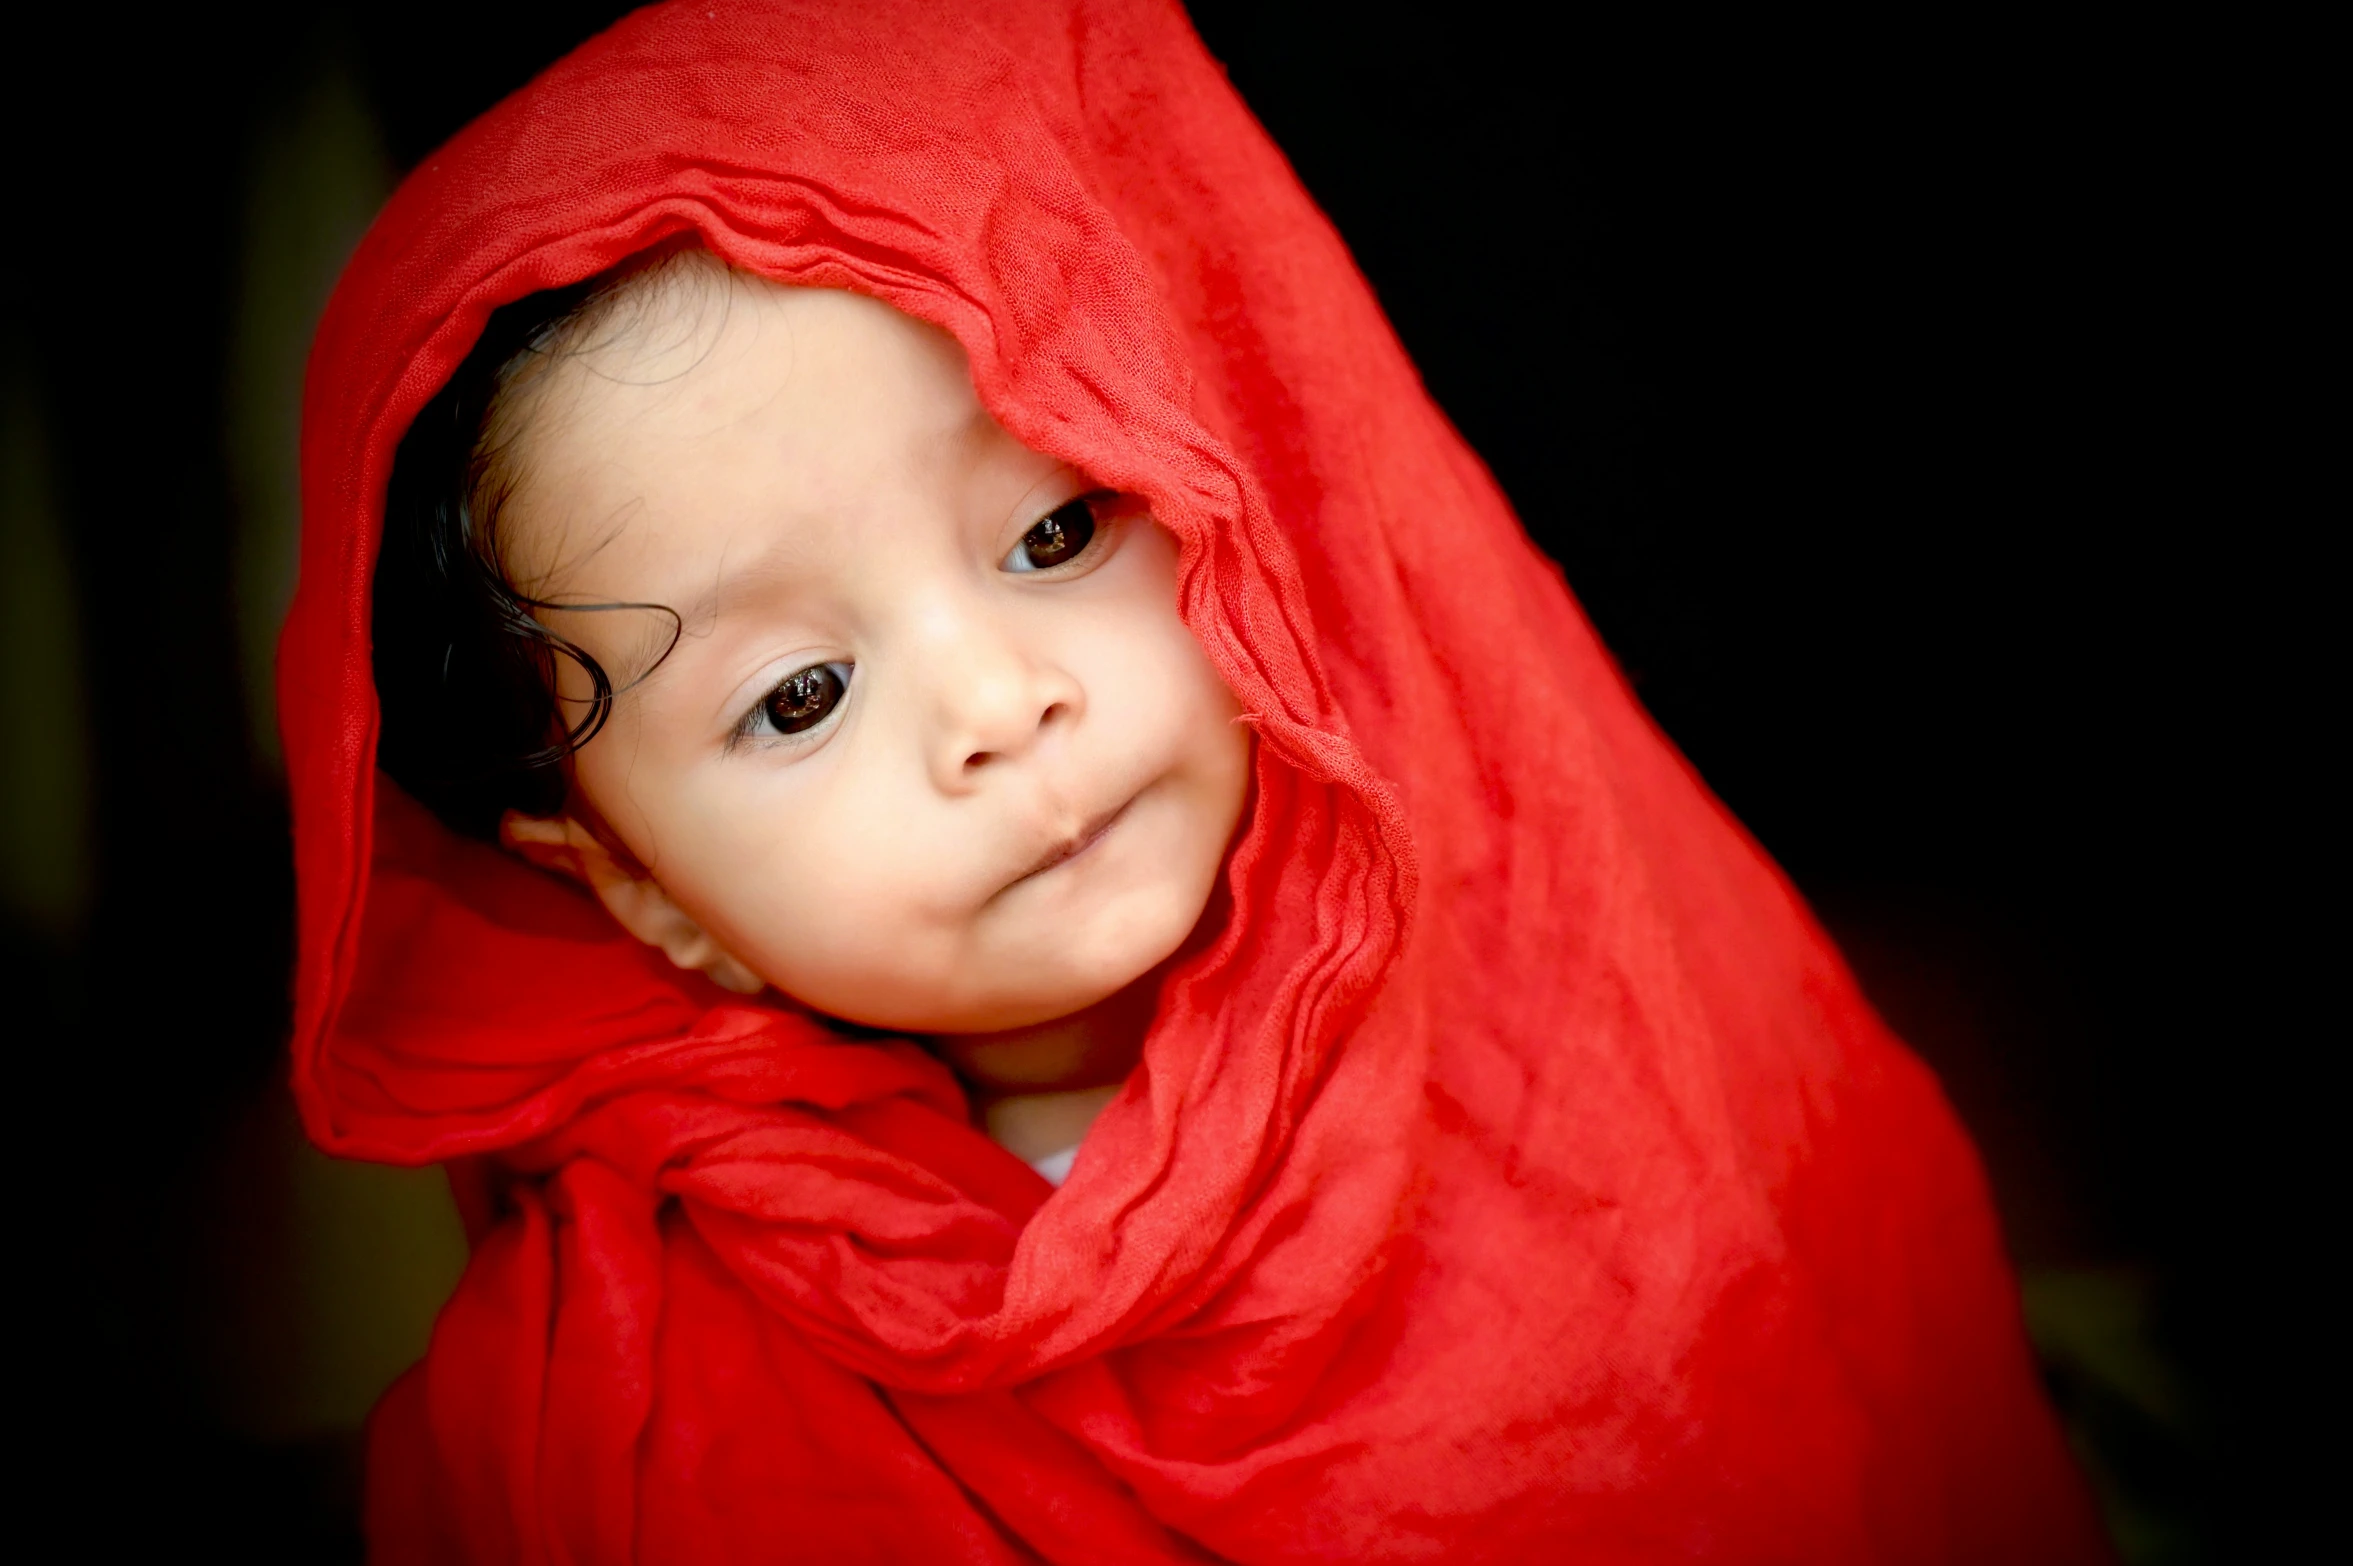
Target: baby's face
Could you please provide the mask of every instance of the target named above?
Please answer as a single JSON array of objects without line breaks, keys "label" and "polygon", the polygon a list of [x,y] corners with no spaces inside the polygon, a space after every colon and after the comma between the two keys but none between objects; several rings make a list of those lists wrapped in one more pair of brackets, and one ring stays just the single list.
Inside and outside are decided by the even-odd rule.
[{"label": "baby's face", "polygon": [[[576,756],[575,790],[689,917],[762,978],[817,1009],[868,1025],[940,1034],[1015,1028],[1066,1015],[1111,995],[1178,949],[1202,913],[1246,798],[1250,745],[1235,703],[1176,614],[1175,541],[1136,507],[1014,440],[980,406],[959,348],[944,334],[863,297],[705,274],[661,290],[605,344],[556,363],[525,393],[502,540],[518,588],[545,601],[671,605],[684,629],[669,657],[616,703],[608,726]],[[659,651],[669,625],[659,614],[557,612],[545,616],[625,685]],[[566,696],[584,697],[587,684],[566,667]]]}]

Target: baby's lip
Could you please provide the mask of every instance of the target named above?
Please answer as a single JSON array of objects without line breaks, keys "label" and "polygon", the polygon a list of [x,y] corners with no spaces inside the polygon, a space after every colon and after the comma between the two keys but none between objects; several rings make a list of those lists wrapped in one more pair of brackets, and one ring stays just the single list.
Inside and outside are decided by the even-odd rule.
[{"label": "baby's lip", "polygon": [[1078,830],[1059,841],[1007,883],[1007,891],[1087,851],[1111,829],[1134,802],[1132,798],[1084,823]]}]

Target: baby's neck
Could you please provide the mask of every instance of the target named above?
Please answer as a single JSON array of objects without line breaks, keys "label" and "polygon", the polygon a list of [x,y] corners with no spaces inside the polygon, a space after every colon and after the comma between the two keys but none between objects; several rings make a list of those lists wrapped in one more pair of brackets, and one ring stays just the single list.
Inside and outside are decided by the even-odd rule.
[{"label": "baby's neck", "polygon": [[982,1122],[992,1137],[1023,1159],[1035,1162],[1076,1145],[1137,1064],[1158,995],[1160,975],[1156,970],[1104,1001],[1069,1016],[1026,1027],[985,1034],[936,1036],[936,1047],[971,1087]]}]

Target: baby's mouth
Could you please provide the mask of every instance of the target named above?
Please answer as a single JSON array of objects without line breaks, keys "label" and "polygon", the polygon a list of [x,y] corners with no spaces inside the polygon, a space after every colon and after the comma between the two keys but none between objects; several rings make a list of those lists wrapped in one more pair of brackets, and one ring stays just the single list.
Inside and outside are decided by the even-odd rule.
[{"label": "baby's mouth", "polygon": [[1132,798],[1116,808],[1090,820],[1075,833],[1056,844],[1007,884],[1005,890],[1009,890],[1087,852],[1119,821],[1134,802]]}]

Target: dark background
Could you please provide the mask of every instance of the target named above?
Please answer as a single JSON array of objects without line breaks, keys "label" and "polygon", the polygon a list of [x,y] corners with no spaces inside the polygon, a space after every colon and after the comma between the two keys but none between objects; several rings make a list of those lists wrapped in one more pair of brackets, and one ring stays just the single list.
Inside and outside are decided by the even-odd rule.
[{"label": "dark background", "polygon": [[[1474,0],[1417,11],[1202,0],[1197,25],[1356,254],[1438,400],[1489,463],[1667,730],[1824,912],[1878,1004],[1936,1067],[1985,1151],[2052,1386],[2132,1561],[2258,1556],[2311,1503],[2339,1354],[2317,1321],[2315,1239],[2288,1216],[2316,1161],[2320,1067],[2340,1031],[2289,1004],[2318,971],[2331,860],[2315,757],[2331,706],[2293,688],[2317,663],[2325,572],[2288,474],[2322,425],[2291,385],[2306,327],[2294,294],[2310,200],[2280,174],[2310,126],[2282,45],[2084,24],[1822,26],[1532,20],[1524,7]],[[355,1418],[408,1356],[456,1260],[429,1181],[330,1167],[301,1151],[281,1089],[291,879],[260,651],[283,603],[299,350],[337,264],[396,174],[623,7],[348,0],[287,25],[206,15],[76,26],[10,65],[19,175],[4,290],[8,434],[5,668],[9,882],[0,968],[12,999],[25,1384],[49,1496],[98,1559],[220,1538],[249,1559],[354,1559]]]}]

